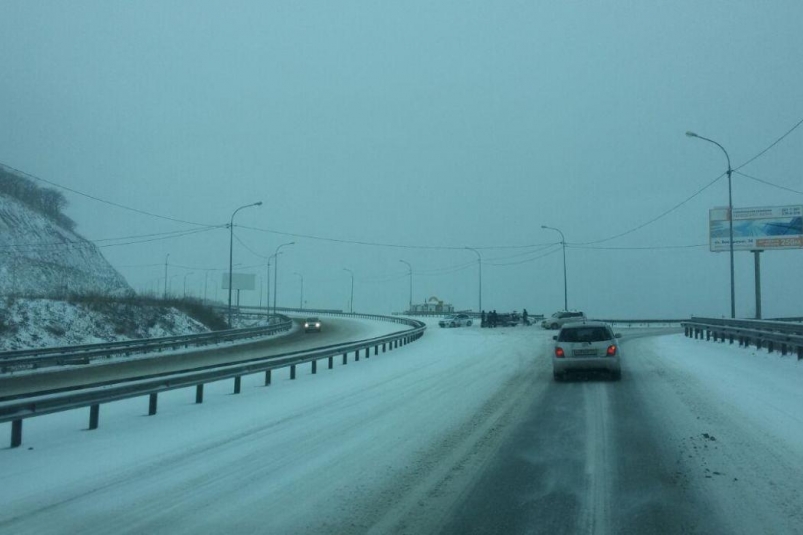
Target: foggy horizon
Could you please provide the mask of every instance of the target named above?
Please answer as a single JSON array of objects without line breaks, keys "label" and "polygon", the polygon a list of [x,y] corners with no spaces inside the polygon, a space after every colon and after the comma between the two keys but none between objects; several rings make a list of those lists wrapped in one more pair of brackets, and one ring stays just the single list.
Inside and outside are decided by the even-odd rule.
[{"label": "foggy horizon", "polygon": [[[234,271],[257,275],[257,292],[243,292],[242,305],[264,304],[266,258],[287,241],[279,260],[278,306],[297,307],[303,275],[305,308],[349,309],[350,270],[354,271],[354,311],[389,313],[406,309],[409,297],[408,261],[413,267],[413,303],[435,296],[461,310],[478,308],[477,248],[482,256],[482,308],[548,315],[563,308],[563,267],[559,233],[541,226],[557,227],[565,234],[569,306],[592,317],[673,318],[729,315],[728,254],[708,251],[708,210],[728,205],[727,178],[711,183],[728,168],[719,148],[684,134],[691,130],[725,146],[735,169],[762,152],[803,118],[799,96],[802,5],[788,1],[768,10],[756,5],[678,3],[662,6],[525,5],[514,3],[365,4],[312,2],[301,5],[194,3],[192,11],[179,4],[42,3],[6,3],[0,6],[0,40],[7,83],[0,87],[0,163],[101,200],[172,219],[144,215],[64,190],[69,217],[137,291],[162,293],[166,255],[173,294],[182,294],[185,274],[191,295],[201,296],[208,269],[209,297],[227,301],[219,282],[229,266],[229,221],[236,208],[259,201],[264,205],[241,210],[235,217]],[[740,171],[777,187],[733,173],[733,207],[803,205],[799,167],[803,128],[797,129]],[[763,317],[802,315],[791,296],[803,293],[801,250],[762,253]],[[736,316],[754,315],[753,254],[736,252]]]}]

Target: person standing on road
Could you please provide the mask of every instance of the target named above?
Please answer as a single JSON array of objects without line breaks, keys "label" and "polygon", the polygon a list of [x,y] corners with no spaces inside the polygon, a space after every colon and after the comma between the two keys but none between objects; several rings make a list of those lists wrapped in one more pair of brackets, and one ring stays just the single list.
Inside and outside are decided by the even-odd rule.
[{"label": "person standing on road", "polygon": [[526,308],[523,309],[522,317],[523,323],[525,326],[529,326],[530,324],[528,316],[528,313]]},{"label": "person standing on road", "polygon": [[484,310],[482,311],[481,312],[481,327],[486,327],[486,314]]}]

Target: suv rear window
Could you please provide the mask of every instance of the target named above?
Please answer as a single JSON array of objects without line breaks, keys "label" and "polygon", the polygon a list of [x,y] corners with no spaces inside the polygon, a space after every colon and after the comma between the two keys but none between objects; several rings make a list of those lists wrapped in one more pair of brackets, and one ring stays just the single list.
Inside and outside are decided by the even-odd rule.
[{"label": "suv rear window", "polygon": [[580,327],[576,328],[565,328],[560,332],[559,341],[566,342],[597,342],[611,340],[613,337],[609,330],[605,327]]}]

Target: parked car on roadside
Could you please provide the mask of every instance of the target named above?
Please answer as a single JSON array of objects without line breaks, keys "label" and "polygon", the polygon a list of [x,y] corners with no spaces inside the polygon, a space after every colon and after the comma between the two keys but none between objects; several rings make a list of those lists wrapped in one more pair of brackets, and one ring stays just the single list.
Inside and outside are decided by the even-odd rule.
[{"label": "parked car on roadside", "polygon": [[314,332],[321,332],[322,325],[320,320],[316,317],[310,317],[312,318],[307,318],[304,324],[305,333]]},{"label": "parked car on roadside", "polygon": [[563,380],[568,372],[580,370],[603,370],[609,372],[614,380],[619,380],[621,376],[621,368],[620,364],[621,350],[617,340],[621,335],[613,333],[609,325],[602,322],[567,323],[553,339],[556,341],[552,358],[554,379],[558,381]]},{"label": "parked car on roadside", "polygon": [[457,314],[453,315],[450,315],[443,318],[438,323],[441,328],[450,328],[466,326],[471,326],[473,322],[472,321],[471,317],[466,314]]},{"label": "parked car on roadside", "polygon": [[587,320],[584,312],[574,311],[560,311],[555,313],[550,317],[543,320],[541,323],[542,328],[547,329],[558,329],[567,323]]}]

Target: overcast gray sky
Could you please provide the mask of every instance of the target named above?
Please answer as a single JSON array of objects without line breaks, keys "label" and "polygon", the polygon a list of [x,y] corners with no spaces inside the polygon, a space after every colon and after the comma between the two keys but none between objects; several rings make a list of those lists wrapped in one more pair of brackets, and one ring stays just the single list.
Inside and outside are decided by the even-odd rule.
[{"label": "overcast gray sky", "polygon": [[[380,312],[401,311],[409,300],[405,261],[413,265],[414,302],[434,295],[461,308],[477,308],[477,258],[466,246],[483,248],[483,307],[550,314],[564,305],[561,248],[504,248],[559,242],[559,235],[540,226],[560,227],[570,245],[603,240],[642,225],[696,192],[726,170],[725,158],[716,146],[684,136],[688,129],[721,142],[737,166],[757,154],[803,118],[803,3],[798,1],[546,2],[352,2],[37,2],[1,0],[0,5],[0,162],[108,201],[193,223],[223,225],[238,206],[261,200],[265,205],[238,212],[234,260],[264,278],[264,256],[291,240],[280,260],[279,305],[299,302],[299,273],[304,276],[307,307],[348,308],[350,278],[344,267],[355,272],[355,309]],[[567,248],[569,306],[595,316],[678,316],[729,313],[728,255],[708,252],[708,246],[683,249],[589,249]],[[139,291],[160,288],[165,256],[170,253],[171,288],[180,293],[185,279],[195,295],[203,291],[204,269],[228,266],[229,234],[224,228],[169,239],[102,248],[104,255]],[[727,182],[724,178],[664,218],[597,247],[645,247],[707,244],[708,208],[727,204]],[[67,193],[79,233],[93,240],[198,229],[193,225],[142,215]],[[766,252],[763,264],[764,316],[801,314],[803,251]],[[741,171],[788,188],[803,191],[803,126]],[[803,203],[803,196],[734,174],[733,193],[736,207]],[[737,314],[753,315],[753,258],[749,253],[737,253]],[[220,280],[221,270],[210,272],[209,296]],[[351,241],[401,245],[405,248],[343,243]],[[245,303],[258,303],[256,292],[242,296]]]}]

